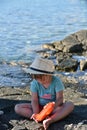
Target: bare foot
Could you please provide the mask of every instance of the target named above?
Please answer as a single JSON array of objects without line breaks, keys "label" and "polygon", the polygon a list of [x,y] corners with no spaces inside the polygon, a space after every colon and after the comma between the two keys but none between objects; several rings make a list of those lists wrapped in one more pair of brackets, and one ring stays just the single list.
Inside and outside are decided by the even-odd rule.
[{"label": "bare foot", "polygon": [[51,119],[47,118],[49,119],[45,119],[43,122],[44,129],[47,130],[47,129],[51,123]]}]

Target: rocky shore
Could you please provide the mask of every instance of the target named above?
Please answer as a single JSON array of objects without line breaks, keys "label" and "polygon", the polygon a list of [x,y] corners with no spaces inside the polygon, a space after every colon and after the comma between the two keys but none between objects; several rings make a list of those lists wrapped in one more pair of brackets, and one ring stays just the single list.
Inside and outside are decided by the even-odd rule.
[{"label": "rocky shore", "polygon": [[[64,84],[65,85],[64,98],[65,101],[72,101],[75,105],[74,111],[67,117],[64,119],[58,122],[52,124],[48,129],[49,130],[86,130],[87,128],[87,30],[81,30],[81,31],[74,33],[60,41],[57,41],[52,43],[48,43],[43,45],[42,50],[39,50],[35,53],[42,56],[42,57],[54,60],[55,63],[56,75],[60,77]],[[18,86],[20,87],[8,86],[0,86],[0,130],[43,130],[43,126],[42,123],[35,123],[34,121],[21,117],[14,112],[14,108],[15,104],[23,102],[30,102],[31,100],[31,96],[28,84],[28,77],[21,69],[15,68],[18,70],[14,71],[13,70],[13,67],[10,72],[6,69],[5,68],[3,72],[1,69],[1,76],[5,76],[3,77],[9,76],[10,80],[12,77],[12,83],[14,83],[13,78],[15,82],[15,77],[18,77],[20,81],[19,83]],[[20,65],[23,69],[24,68],[29,66],[29,64],[22,64]],[[11,63],[9,67],[18,66],[14,63]],[[76,58],[80,56],[80,61]],[[20,84],[21,84],[22,82],[22,86]],[[13,73],[13,72],[14,72],[14,76]]]},{"label": "rocky shore", "polygon": [[[36,52],[43,57],[47,58],[52,59],[55,61],[55,66],[56,70],[61,71],[68,71],[66,72],[76,71],[78,68],[79,67],[81,71],[83,71],[87,69],[87,30],[81,30],[77,32],[76,32],[72,34],[71,34],[63,39],[64,40],[58,41],[57,41],[50,43],[43,44],[42,48],[43,49]],[[82,58],[79,60],[77,60],[77,56],[78,57]]]}]

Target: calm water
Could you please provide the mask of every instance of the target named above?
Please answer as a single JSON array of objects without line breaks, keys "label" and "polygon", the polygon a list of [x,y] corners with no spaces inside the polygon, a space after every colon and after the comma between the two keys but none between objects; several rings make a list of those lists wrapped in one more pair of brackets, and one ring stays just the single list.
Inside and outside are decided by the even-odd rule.
[{"label": "calm water", "polygon": [[26,62],[30,60],[34,57],[34,50],[39,49],[43,43],[46,43],[54,41],[63,39],[66,36],[79,30],[83,29],[87,29],[87,0],[53,0],[5,0],[0,0],[0,61],[22,61]]},{"label": "calm water", "polygon": [[[0,0],[0,62],[3,61],[9,62],[13,61],[17,62],[21,61],[26,62],[30,61],[34,58],[35,54],[35,50],[36,50],[40,49],[42,44],[52,42],[54,41],[63,39],[63,38],[71,33],[73,33],[82,29],[87,29],[87,0]],[[17,86],[24,83],[23,81],[27,79],[23,79],[22,74],[21,76],[21,71],[20,67],[13,67],[0,64],[0,85],[3,86]]]}]

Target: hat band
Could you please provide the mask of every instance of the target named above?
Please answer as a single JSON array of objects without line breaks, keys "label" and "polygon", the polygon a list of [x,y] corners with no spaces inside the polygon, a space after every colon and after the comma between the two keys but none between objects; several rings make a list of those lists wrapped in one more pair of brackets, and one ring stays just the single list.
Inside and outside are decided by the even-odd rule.
[{"label": "hat band", "polygon": [[30,69],[40,72],[44,73],[53,74],[55,72],[52,72],[41,70],[31,67],[30,68]]}]

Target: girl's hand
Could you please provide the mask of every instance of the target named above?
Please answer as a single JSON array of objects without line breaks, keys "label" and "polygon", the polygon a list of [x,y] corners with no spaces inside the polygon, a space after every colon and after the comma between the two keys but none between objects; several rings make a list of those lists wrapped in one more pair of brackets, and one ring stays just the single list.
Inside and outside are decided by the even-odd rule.
[{"label": "girl's hand", "polygon": [[37,124],[38,122],[36,119],[36,114],[32,114],[31,118],[29,119],[33,119]]},{"label": "girl's hand", "polygon": [[43,109],[37,114],[34,113],[31,117],[31,119],[35,120],[35,122],[41,122],[42,121],[50,115],[54,109],[55,103],[56,102],[49,102],[49,103],[45,105]]}]

